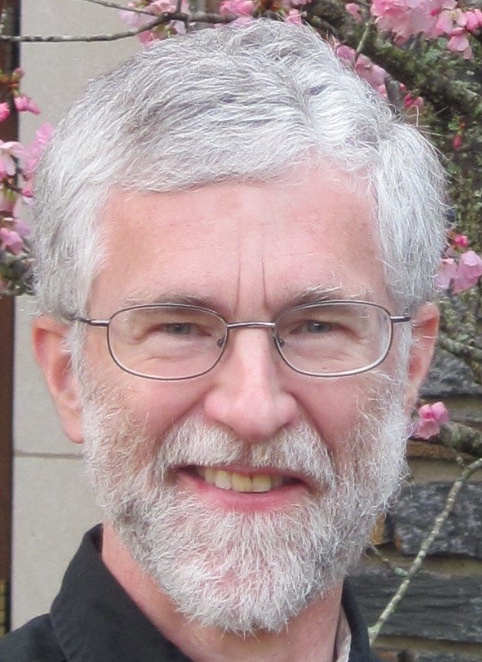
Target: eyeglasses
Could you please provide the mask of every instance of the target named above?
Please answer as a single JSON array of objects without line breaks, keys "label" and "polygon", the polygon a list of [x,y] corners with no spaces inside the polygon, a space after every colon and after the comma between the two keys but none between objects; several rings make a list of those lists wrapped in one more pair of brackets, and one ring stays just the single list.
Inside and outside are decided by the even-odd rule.
[{"label": "eyeglasses", "polygon": [[411,321],[409,316],[393,316],[384,307],[368,302],[337,300],[295,306],[282,312],[272,321],[251,321],[228,323],[215,311],[194,305],[174,304],[156,304],[132,306],[121,310],[104,320],[73,316],[70,321],[77,321],[96,327],[106,327],[110,354],[117,365],[128,373],[148,379],[172,381],[198,377],[212,370],[220,361],[226,349],[231,331],[243,329],[265,329],[270,332],[276,349],[285,363],[296,372],[313,377],[340,377],[365,372],[377,366],[386,358],[391,346],[394,324]]}]

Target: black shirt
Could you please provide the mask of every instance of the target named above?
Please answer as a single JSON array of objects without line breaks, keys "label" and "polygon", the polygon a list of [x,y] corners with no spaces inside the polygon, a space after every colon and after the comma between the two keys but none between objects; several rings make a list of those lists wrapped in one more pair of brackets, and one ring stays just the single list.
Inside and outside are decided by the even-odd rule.
[{"label": "black shirt", "polygon": [[[36,618],[0,640],[0,662],[191,662],[184,654],[166,639],[142,613],[107,569],[101,559],[100,550],[101,529],[97,526],[85,535],[78,551],[67,569],[60,592],[54,601],[50,613]],[[351,630],[352,638],[349,662],[371,662],[375,659],[370,653],[366,629],[348,585],[344,585],[342,604]]]}]

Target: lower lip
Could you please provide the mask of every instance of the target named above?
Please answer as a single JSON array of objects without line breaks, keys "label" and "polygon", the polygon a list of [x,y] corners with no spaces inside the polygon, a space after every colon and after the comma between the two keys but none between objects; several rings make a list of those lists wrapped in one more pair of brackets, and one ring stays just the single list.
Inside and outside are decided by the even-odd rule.
[{"label": "lower lip", "polygon": [[239,492],[232,490],[221,489],[212,484],[208,483],[193,471],[180,469],[177,473],[178,481],[181,488],[195,493],[204,502],[213,507],[249,511],[264,511],[282,509],[301,502],[306,498],[307,488],[302,482],[296,482],[283,484],[266,492]]}]

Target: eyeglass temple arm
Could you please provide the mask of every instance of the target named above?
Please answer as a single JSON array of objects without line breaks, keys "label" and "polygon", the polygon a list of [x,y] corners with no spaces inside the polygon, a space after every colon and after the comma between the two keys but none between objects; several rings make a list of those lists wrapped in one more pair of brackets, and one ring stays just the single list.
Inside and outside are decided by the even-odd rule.
[{"label": "eyeglass temple arm", "polygon": [[71,318],[71,321],[78,321],[87,324],[91,326],[103,327],[107,327],[109,325],[110,321],[111,320],[101,320],[82,317],[78,316],[80,317],[75,317]]}]

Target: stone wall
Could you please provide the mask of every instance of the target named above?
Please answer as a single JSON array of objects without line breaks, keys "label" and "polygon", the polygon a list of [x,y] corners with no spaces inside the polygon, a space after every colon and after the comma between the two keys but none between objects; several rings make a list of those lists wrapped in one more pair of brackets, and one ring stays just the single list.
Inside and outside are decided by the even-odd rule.
[{"label": "stone wall", "polygon": [[[387,660],[429,662],[465,662],[482,659],[482,472],[478,471],[460,491],[451,514],[431,547],[421,572],[417,574],[404,598],[383,628],[376,645],[380,654]],[[408,451],[411,475],[396,504],[377,532],[376,553],[369,551],[353,575],[352,581],[367,623],[374,624],[403,579],[403,571],[408,569],[438,515],[444,507],[449,490],[461,471],[455,453],[426,442],[410,442]],[[462,363],[440,352],[421,395],[429,401],[444,400],[453,420],[482,428],[482,388],[472,381],[470,371]]]}]

